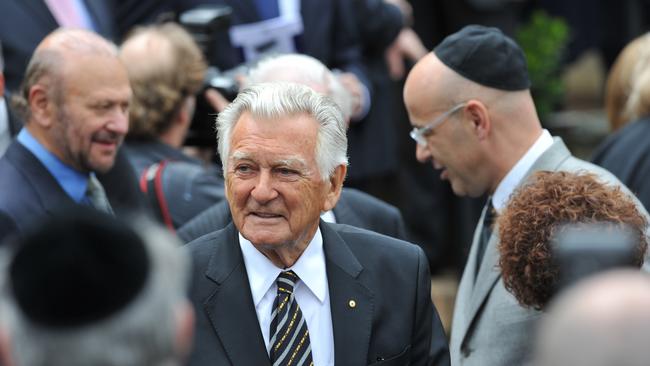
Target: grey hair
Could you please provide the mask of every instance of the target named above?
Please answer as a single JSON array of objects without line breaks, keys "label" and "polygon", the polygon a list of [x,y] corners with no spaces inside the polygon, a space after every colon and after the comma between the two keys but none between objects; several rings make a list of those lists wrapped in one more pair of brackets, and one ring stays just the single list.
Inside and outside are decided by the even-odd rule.
[{"label": "grey hair", "polygon": [[[189,268],[190,262],[187,253],[179,249],[180,243],[163,229],[148,222],[141,221],[135,226],[145,243],[151,262],[151,272],[143,289],[132,302],[119,312],[98,323],[71,330],[61,331],[47,329],[32,322],[24,315],[13,299],[7,281],[3,281],[0,302],[0,313],[3,326],[8,329],[11,340],[11,355],[18,365],[43,366],[80,366],[95,365],[110,366],[175,365],[180,364],[175,348],[176,326],[176,311],[187,301],[185,296],[189,277]],[[6,268],[1,272],[6,273]]]},{"label": "grey hair", "polygon": [[326,91],[326,95],[330,96],[335,103],[339,106],[346,120],[351,117],[353,108],[352,101],[352,97],[339,80],[336,74],[331,71],[320,61],[310,56],[299,54],[285,54],[268,57],[259,62],[256,67],[250,70],[247,81],[247,85],[251,85],[259,83],[281,81],[292,82],[318,88]]},{"label": "grey hair", "polygon": [[319,94],[307,86],[293,83],[276,82],[256,84],[243,90],[231,104],[223,111],[219,115],[216,122],[218,146],[223,166],[224,175],[227,175],[232,131],[243,113],[248,112],[255,118],[272,120],[304,114],[309,115],[320,124],[315,151],[318,168],[322,179],[328,179],[338,165],[347,165],[347,146],[346,125],[341,110],[329,97]]}]

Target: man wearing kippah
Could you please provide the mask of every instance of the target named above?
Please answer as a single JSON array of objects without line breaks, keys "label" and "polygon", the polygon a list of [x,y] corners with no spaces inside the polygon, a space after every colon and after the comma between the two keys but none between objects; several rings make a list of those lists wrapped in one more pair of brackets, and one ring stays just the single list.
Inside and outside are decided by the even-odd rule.
[{"label": "man wearing kippah", "polygon": [[27,231],[17,240],[14,251],[0,253],[0,364],[11,366],[181,366],[191,344],[194,318],[192,309],[185,297],[189,272],[189,259],[185,253],[178,250],[179,243],[163,229],[144,222],[138,222],[136,227],[117,220],[110,216],[83,206],[76,206],[70,211],[64,211]]},{"label": "man wearing kippah", "polygon": [[[498,267],[497,230],[491,224],[506,203],[512,191],[532,173],[539,170],[591,171],[605,181],[622,187],[625,192],[632,195],[612,174],[603,169],[573,157],[560,138],[552,137],[548,131],[542,128],[529,90],[530,83],[524,54],[518,45],[498,29],[471,25],[446,38],[413,68],[405,83],[404,98],[413,128],[410,136],[417,142],[416,157],[422,163],[429,161],[440,171],[440,178],[449,181],[454,192],[460,196],[478,197],[486,193],[490,196],[477,226],[469,256],[459,287],[453,318],[450,346],[452,365],[524,365],[530,360],[530,330],[540,313],[522,308],[504,287]],[[648,215],[640,203],[635,199],[644,215]]]}]

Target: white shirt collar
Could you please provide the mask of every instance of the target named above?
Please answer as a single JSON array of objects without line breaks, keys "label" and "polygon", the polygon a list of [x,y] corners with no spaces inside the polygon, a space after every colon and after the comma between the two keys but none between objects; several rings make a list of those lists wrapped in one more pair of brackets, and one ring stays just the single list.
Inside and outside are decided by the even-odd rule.
[{"label": "white shirt collar", "polygon": [[514,190],[519,184],[526,174],[537,160],[554,142],[552,137],[548,131],[544,129],[541,135],[518,162],[513,167],[498,185],[492,197],[492,203],[496,211],[500,212],[507,202],[510,196]]},{"label": "white shirt collar", "polygon": [[[325,300],[327,292],[326,267],[322,236],[319,227],[317,231],[309,244],[296,263],[291,267],[284,270],[292,270],[297,274],[300,279],[296,286],[300,286],[304,283],[307,287],[318,299],[322,304]],[[252,243],[246,239],[239,233],[239,240],[252,294],[253,301],[256,307],[267,292],[274,284],[277,277],[283,270],[274,265],[270,260],[254,247]]]}]

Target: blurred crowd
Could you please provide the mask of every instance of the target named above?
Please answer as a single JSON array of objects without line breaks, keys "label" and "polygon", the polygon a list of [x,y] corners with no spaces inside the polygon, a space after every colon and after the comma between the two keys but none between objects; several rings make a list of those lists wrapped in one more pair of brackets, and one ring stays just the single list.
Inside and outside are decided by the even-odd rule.
[{"label": "blurred crowd", "polygon": [[[642,365],[646,362],[647,309],[650,293],[647,258],[650,161],[650,48],[650,5],[647,1],[461,0],[7,0],[0,2],[0,365],[366,365]],[[558,63],[564,68],[589,49],[599,52],[608,71],[602,104],[610,131],[588,161],[579,159],[539,114],[524,46],[518,43],[517,32],[539,10],[567,22],[570,37]],[[440,276],[453,278],[452,311],[432,302]]]}]

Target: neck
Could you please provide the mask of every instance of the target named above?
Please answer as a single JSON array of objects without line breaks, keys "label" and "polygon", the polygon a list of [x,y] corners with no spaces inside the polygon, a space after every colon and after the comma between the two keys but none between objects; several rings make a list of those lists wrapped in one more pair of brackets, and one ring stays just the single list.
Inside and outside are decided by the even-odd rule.
[{"label": "neck", "polygon": [[174,125],[167,131],[159,136],[159,140],[164,143],[178,149],[182,147],[185,139],[185,133],[180,131]]},{"label": "neck", "polygon": [[500,183],[513,168],[523,157],[534,144],[541,135],[543,130],[539,127],[534,129],[532,128],[526,131],[511,131],[505,136],[496,136],[494,149],[497,153],[492,155],[494,160],[493,166],[495,166],[494,173],[493,184],[490,188],[489,194],[493,194]]}]

